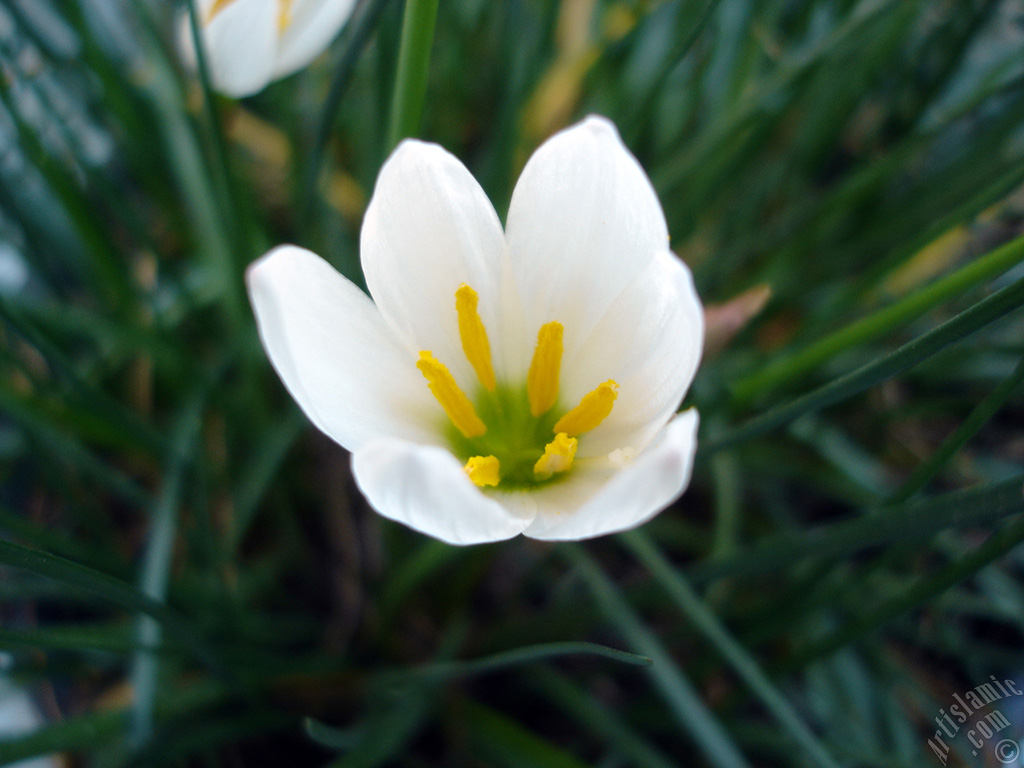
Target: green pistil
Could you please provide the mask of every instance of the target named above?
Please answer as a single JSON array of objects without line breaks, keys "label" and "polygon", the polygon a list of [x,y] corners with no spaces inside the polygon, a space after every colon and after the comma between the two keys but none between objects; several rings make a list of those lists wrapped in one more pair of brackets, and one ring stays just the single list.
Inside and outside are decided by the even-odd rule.
[{"label": "green pistil", "polygon": [[557,404],[539,417],[534,417],[531,413],[525,384],[518,386],[510,386],[499,383],[491,393],[479,387],[472,400],[477,414],[487,427],[487,432],[480,437],[467,439],[446,418],[448,438],[454,454],[464,462],[475,456],[494,456],[500,461],[500,489],[528,488],[551,482],[563,476],[559,474],[547,480],[539,480],[534,476],[533,467],[544,453],[546,445],[554,439],[553,428],[561,411]]}]

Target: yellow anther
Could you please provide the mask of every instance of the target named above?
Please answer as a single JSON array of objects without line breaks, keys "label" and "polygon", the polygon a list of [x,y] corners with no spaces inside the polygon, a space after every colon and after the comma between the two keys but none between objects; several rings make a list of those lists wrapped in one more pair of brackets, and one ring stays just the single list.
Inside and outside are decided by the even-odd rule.
[{"label": "yellow anther", "polygon": [[601,384],[591,392],[585,395],[577,406],[561,417],[554,427],[554,432],[564,432],[573,436],[590,431],[600,425],[611,412],[617,396],[618,384],[612,379]]},{"label": "yellow anther", "polygon": [[578,442],[576,438],[570,437],[564,432],[560,432],[545,448],[543,456],[535,463],[534,473],[538,480],[544,480],[550,478],[553,474],[567,471],[571,468],[576,452]]},{"label": "yellow anther", "polygon": [[495,376],[493,371],[490,347],[485,327],[478,312],[478,295],[468,284],[461,284],[455,293],[459,332],[464,353],[476,372],[481,384],[489,391],[495,390]]},{"label": "yellow anther", "polygon": [[537,417],[548,411],[556,402],[558,395],[561,358],[563,353],[563,325],[558,322],[549,322],[540,328],[534,354],[527,376],[527,391],[532,416]]},{"label": "yellow anther", "polygon": [[486,433],[486,426],[477,415],[471,402],[458,385],[449,370],[440,362],[435,359],[430,351],[421,351],[417,367],[428,381],[430,389],[456,428],[467,438],[479,437]]},{"label": "yellow anther", "polygon": [[205,23],[209,24],[217,14],[221,12],[225,7],[231,4],[235,0],[215,0],[206,16]]},{"label": "yellow anther", "polygon": [[500,466],[499,460],[493,455],[487,456],[475,456],[470,458],[464,468],[471,481],[479,487],[498,485],[500,478],[499,472]]},{"label": "yellow anther", "polygon": [[278,29],[279,33],[283,33],[291,24],[292,20],[292,8],[293,0],[279,0],[280,3],[278,17]]}]

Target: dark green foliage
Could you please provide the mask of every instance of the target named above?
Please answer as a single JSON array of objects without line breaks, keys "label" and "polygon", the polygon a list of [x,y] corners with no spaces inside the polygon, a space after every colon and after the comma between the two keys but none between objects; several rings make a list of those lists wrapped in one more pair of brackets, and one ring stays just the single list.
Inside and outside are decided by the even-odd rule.
[{"label": "dark green foliage", "polygon": [[[770,303],[705,361],[687,402],[701,410],[702,446],[691,490],[645,529],[596,543],[544,545],[524,539],[462,550],[439,544],[375,516],[352,483],[345,452],[314,432],[284,392],[260,348],[243,286],[244,267],[276,242],[294,242],[317,250],[357,283],[359,219],[390,140],[417,122],[415,110],[393,119],[391,105],[403,19],[401,2],[367,0],[321,61],[240,104],[215,95],[178,64],[174,38],[183,5],[123,0],[11,0],[0,6],[0,641],[0,683],[32,691],[50,721],[34,733],[0,739],[0,764],[61,750],[85,767],[148,766],[892,766],[932,764],[934,719],[959,694],[996,677],[1024,682],[1023,442],[1024,70],[1019,4],[1006,0],[705,0],[440,2],[419,136],[446,145],[478,176],[502,216],[524,159],[549,133],[592,111],[610,117],[652,178],[664,205],[675,249],[692,267],[704,302],[719,305],[764,282],[772,288]],[[976,757],[964,736],[951,740],[950,765],[994,765],[991,742]],[[8,252],[21,254],[28,280],[5,270]],[[1024,737],[1021,708],[1006,735]]]}]

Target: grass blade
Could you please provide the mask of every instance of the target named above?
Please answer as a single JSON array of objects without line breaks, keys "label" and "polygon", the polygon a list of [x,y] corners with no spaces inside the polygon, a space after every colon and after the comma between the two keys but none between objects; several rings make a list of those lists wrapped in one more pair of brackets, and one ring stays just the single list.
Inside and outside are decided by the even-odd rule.
[{"label": "grass blade", "polygon": [[[148,544],[143,560],[139,589],[151,599],[161,602],[165,600],[178,524],[178,508],[185,471],[191,459],[190,449],[195,451],[205,397],[201,395],[190,399],[175,429],[165,473],[165,483],[153,512]],[[135,695],[132,716],[131,741],[137,747],[147,742],[153,733],[154,702],[157,695],[160,658],[149,650],[139,650],[132,660],[131,680]],[[161,624],[148,614],[139,617],[137,628],[137,640],[142,649],[153,648],[161,643]]]},{"label": "grass blade", "polygon": [[973,287],[1004,273],[1024,260],[1024,237],[1018,237],[909,296],[867,317],[857,321],[801,351],[776,359],[738,382],[733,389],[734,402],[741,405],[767,393],[821,365],[842,351],[867,343],[921,316],[930,309],[957,296]]},{"label": "grass blade", "polygon": [[692,589],[684,577],[673,568],[642,530],[632,530],[621,535],[620,539],[671,596],[679,609],[728,662],[780,725],[803,750],[814,764],[828,768],[838,768],[838,764],[796,712],[786,699],[771,682],[754,659],[739,643]]},{"label": "grass blade", "polygon": [[580,545],[569,545],[563,550],[569,560],[585,581],[602,611],[637,651],[651,659],[653,663],[648,670],[649,675],[681,726],[688,731],[710,764],[723,768],[745,768],[749,764],[722,726],[652,632],[646,627],[615,585]]},{"label": "grass blade", "polygon": [[595,736],[619,752],[639,768],[678,768],[678,764],[673,762],[626,723],[622,717],[603,706],[587,691],[580,688],[564,676],[549,669],[539,668],[532,671],[531,682],[558,705],[563,710],[588,727]]},{"label": "grass blade", "polygon": [[886,504],[900,503],[911,497],[924,487],[933,478],[946,462],[978,432],[1019,388],[1024,381],[1024,358],[1022,358],[1013,372],[982,400],[952,434],[948,436],[927,460],[919,465],[901,487],[887,499]]},{"label": "grass blade", "polygon": [[218,674],[231,678],[230,674],[211,647],[175,612],[162,603],[155,600],[126,583],[103,573],[55,555],[30,549],[0,539],[0,563],[28,571],[88,592],[131,612],[142,612],[156,619],[204,664]]},{"label": "grass blade", "polygon": [[589,642],[566,641],[540,644],[498,653],[481,659],[433,664],[418,669],[413,674],[427,678],[456,679],[503,670],[511,667],[543,661],[564,656],[593,655],[632,665],[646,667],[652,665],[652,660],[644,656]]},{"label": "grass blade", "polygon": [[439,0],[405,0],[405,12],[403,21],[397,73],[391,109],[391,120],[388,132],[388,147],[390,152],[403,138],[417,137],[419,131],[426,94],[430,57]]},{"label": "grass blade", "polygon": [[831,558],[848,555],[868,547],[928,538],[944,528],[985,525],[1024,510],[1024,474],[1007,480],[904,504],[894,508],[880,509],[874,514],[789,534],[782,534],[719,561],[704,562],[688,570],[689,579],[698,583],[728,575],[754,575],[789,566],[803,558],[818,557]]},{"label": "grass blade", "polygon": [[1024,303],[1024,279],[1020,279],[991,295],[932,330],[903,345],[896,350],[789,403],[773,408],[725,434],[706,443],[703,449],[704,455],[745,440],[765,434],[780,426],[784,426],[804,414],[813,413],[846,399],[907,370],[1018,308]]},{"label": "grass blade", "polygon": [[865,634],[876,630],[895,618],[919,606],[969,578],[1024,541],[1024,518],[1018,518],[991,535],[984,543],[971,553],[948,564],[937,572],[923,576],[899,595],[887,600],[865,615],[832,632],[824,639],[797,655],[790,666],[801,667],[813,659],[827,655],[845,646]]}]

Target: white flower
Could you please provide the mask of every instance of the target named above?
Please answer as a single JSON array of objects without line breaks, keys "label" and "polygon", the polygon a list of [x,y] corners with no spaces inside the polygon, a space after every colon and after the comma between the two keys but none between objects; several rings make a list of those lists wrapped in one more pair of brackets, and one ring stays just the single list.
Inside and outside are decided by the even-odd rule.
[{"label": "white flower", "polygon": [[552,137],[531,157],[513,193],[505,231],[485,194],[462,164],[438,145],[404,141],[382,167],[361,231],[361,259],[372,300],[316,255],[294,246],[280,246],[249,267],[248,283],[263,345],[287,388],[316,426],[353,453],[354,477],[370,504],[381,514],[453,545],[503,540],[520,533],[542,540],[583,539],[637,526],[671,503],[688,485],[696,443],[697,412],[675,413],[698,365],[703,339],[703,313],[688,270],[670,251],[663,213],[648,179],[607,119],[592,117]]},{"label": "white flower", "polygon": [[[226,95],[238,98],[254,94],[272,82],[304,68],[324,51],[351,15],[355,0],[196,0],[205,55],[213,88]],[[195,53],[189,20],[186,12],[181,31],[183,52],[187,60],[194,65]]]}]

